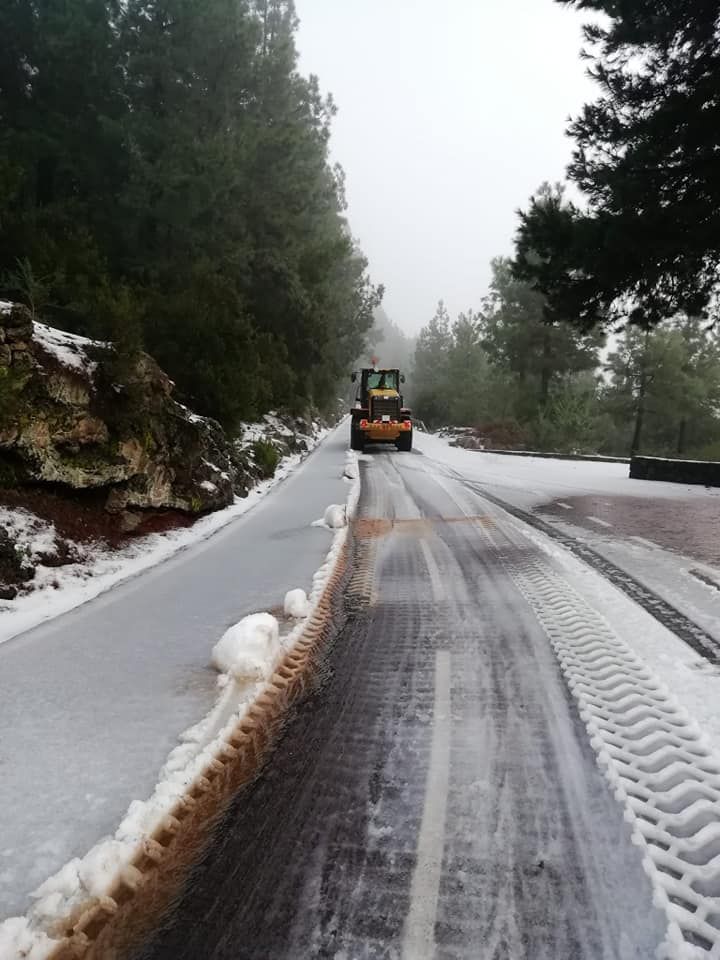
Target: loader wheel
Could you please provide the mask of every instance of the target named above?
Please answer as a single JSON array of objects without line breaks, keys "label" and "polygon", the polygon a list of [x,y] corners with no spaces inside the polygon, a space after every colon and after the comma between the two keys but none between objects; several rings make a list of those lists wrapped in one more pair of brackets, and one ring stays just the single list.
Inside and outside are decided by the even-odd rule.
[{"label": "loader wheel", "polygon": [[402,452],[410,452],[412,449],[412,442],[413,434],[411,430],[401,434],[397,441],[397,449]]},{"label": "loader wheel", "polygon": [[364,448],[364,437],[362,433],[353,423],[351,426],[351,432],[350,445],[352,450],[356,451],[363,452]]}]

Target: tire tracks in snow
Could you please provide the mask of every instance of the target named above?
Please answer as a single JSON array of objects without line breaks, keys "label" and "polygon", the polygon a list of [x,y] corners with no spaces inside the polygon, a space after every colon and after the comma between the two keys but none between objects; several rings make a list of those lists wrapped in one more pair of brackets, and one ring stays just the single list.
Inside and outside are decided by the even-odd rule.
[{"label": "tire tracks in snow", "polygon": [[598,572],[714,666],[720,663],[720,643],[704,629],[628,572],[579,539],[562,532],[551,524],[532,513],[515,506],[488,492],[481,483],[470,481],[454,471],[444,467],[446,473],[471,491],[559,543]]},{"label": "tire tracks in snow", "polygon": [[586,727],[599,764],[633,828],[633,842],[644,850],[643,866],[653,885],[655,904],[664,910],[668,920],[668,934],[657,956],[677,960],[693,957],[720,959],[720,758],[710,749],[700,729],[665,686],[609,625],[537,551],[528,547],[524,537],[498,515],[495,528],[480,527],[547,634]]}]

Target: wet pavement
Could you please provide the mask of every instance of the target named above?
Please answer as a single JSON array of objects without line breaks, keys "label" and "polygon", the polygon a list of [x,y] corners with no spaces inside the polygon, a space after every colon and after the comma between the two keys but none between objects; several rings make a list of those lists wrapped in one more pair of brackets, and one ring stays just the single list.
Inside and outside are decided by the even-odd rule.
[{"label": "wet pavement", "polygon": [[579,526],[588,531],[629,539],[639,538],[671,551],[720,568],[720,503],[718,499],[653,499],[642,497],[585,495],[565,498],[536,508],[537,513]]},{"label": "wet pavement", "polygon": [[666,930],[623,815],[603,778],[545,632],[505,568],[502,557],[536,554],[534,546],[505,539],[486,500],[441,476],[425,458],[382,452],[363,462],[363,493],[355,535],[355,562],[373,569],[372,591],[357,593],[349,583],[336,640],[327,655],[318,689],[298,710],[263,775],[237,798],[171,914],[135,958],[266,960],[393,958],[400,960],[611,960],[652,957]]}]

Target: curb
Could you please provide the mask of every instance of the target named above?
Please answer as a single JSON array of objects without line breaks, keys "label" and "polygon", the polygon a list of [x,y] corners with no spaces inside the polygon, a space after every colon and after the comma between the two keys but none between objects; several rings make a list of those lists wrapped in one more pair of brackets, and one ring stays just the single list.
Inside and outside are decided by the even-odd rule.
[{"label": "curb", "polygon": [[510,450],[464,447],[458,444],[450,443],[455,449],[464,449],[471,452],[519,457],[589,462],[630,464],[631,460],[627,458],[612,457],[599,455],[568,454],[545,452]]}]

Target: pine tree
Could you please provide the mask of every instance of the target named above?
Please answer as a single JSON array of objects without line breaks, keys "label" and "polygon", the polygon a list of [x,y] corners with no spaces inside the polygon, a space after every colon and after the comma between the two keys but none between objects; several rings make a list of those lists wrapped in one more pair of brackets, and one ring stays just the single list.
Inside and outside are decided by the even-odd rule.
[{"label": "pine tree", "polygon": [[600,99],[586,106],[569,130],[577,145],[569,174],[589,199],[588,210],[533,201],[522,217],[518,240],[519,275],[536,282],[554,310],[586,328],[608,321],[653,326],[679,313],[700,317],[717,316],[715,297],[720,256],[720,178],[717,165],[717,132],[720,122],[717,77],[720,72],[716,0],[679,0],[669,3],[641,0],[619,4],[614,0],[559,0],[583,9],[601,12],[605,19],[586,28],[592,75],[600,86]]},{"label": "pine tree", "polygon": [[70,4],[57,0],[32,5],[28,0],[17,0],[0,8],[0,275],[16,273],[16,264],[28,262],[35,276],[47,278],[50,289],[49,300],[83,316],[92,311],[93,294],[107,284],[107,255],[115,210],[114,203],[127,172],[121,122],[125,106],[123,97],[122,58],[115,21],[119,6],[111,0],[93,0]]},{"label": "pine tree", "polygon": [[615,422],[615,437],[611,442],[615,453],[650,453],[660,455],[684,456],[693,451],[700,452],[720,439],[720,349],[717,334],[705,330],[702,321],[694,318],[667,322],[650,331],[629,325],[619,339],[615,350],[609,354],[606,365],[609,381],[603,397],[604,406]]},{"label": "pine tree", "polygon": [[493,274],[489,296],[485,301],[484,344],[492,361],[504,365],[517,380],[520,394],[518,412],[520,419],[531,419],[537,411],[548,403],[552,388],[565,377],[594,369],[599,365],[598,352],[603,342],[602,334],[596,332],[585,335],[563,320],[548,315],[545,298],[528,283],[514,276],[512,262],[506,258],[497,258],[492,263]]},{"label": "pine tree", "polygon": [[421,330],[416,345],[413,371],[414,401],[417,414],[431,426],[438,426],[450,421],[452,396],[450,392],[449,373],[449,360],[453,341],[450,326],[450,317],[444,302],[440,300],[435,314],[429,324]]},{"label": "pine tree", "polygon": [[0,295],[30,297],[27,278],[33,278],[32,302],[51,312],[61,326],[122,341],[123,353],[143,343],[166,368],[189,403],[230,425],[274,407],[329,402],[361,346],[383,292],[369,281],[366,262],[345,222],[343,173],[327,157],[333,101],[320,95],[317,80],[299,75],[295,42],[297,20],[291,0],[91,0],[81,3],[15,1],[0,10]]}]

